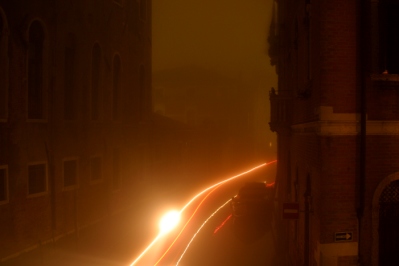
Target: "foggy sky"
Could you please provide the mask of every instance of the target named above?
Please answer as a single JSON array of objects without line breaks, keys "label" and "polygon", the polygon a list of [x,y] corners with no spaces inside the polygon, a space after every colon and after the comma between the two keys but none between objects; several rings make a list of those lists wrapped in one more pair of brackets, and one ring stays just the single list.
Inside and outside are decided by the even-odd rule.
[{"label": "foggy sky", "polygon": [[271,86],[276,86],[277,80],[274,69],[270,65],[270,60],[267,54],[267,34],[271,17],[272,0],[152,0],[153,10],[152,19],[153,27],[153,72],[164,69],[183,67],[187,65],[194,65],[215,70],[231,77],[240,77],[246,80],[254,82],[269,90]]}]

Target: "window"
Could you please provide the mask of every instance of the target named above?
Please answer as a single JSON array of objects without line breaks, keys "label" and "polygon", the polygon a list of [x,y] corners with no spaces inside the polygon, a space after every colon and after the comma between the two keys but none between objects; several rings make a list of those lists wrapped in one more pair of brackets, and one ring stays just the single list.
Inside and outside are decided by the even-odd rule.
[{"label": "window", "polygon": [[77,115],[76,106],[77,106],[76,102],[77,92],[75,84],[75,37],[72,33],[67,36],[67,40],[64,54],[65,58],[64,67],[64,120],[71,120],[76,119]]},{"label": "window", "polygon": [[28,195],[42,194],[43,193],[47,192],[47,165],[44,163],[40,163],[38,164],[32,164],[28,166]]},{"label": "window", "polygon": [[92,53],[91,79],[91,119],[94,120],[98,120],[100,115],[100,90],[101,82],[100,78],[101,72],[101,50],[100,45],[96,43],[93,48]]},{"label": "window", "polygon": [[139,146],[138,161],[138,180],[142,182],[147,181],[148,181],[149,174],[148,176],[149,171],[149,160],[148,147],[145,145],[141,145]]},{"label": "window", "polygon": [[29,29],[28,54],[28,119],[44,119],[44,99],[43,76],[43,54],[44,36],[44,32],[41,23],[38,21],[34,21],[31,25]]},{"label": "window", "polygon": [[0,166],[0,204],[3,204],[8,202],[8,170],[7,166]]},{"label": "window", "polygon": [[100,156],[95,156],[90,159],[90,178],[92,182],[98,182],[102,180],[102,161]]},{"label": "window", "polygon": [[114,3],[118,4],[118,5],[123,7],[124,5],[125,0],[114,0]]},{"label": "window", "polygon": [[380,73],[386,71],[390,74],[399,74],[399,51],[397,48],[399,45],[399,16],[397,15],[399,12],[399,0],[381,0],[379,7],[379,17],[380,47]]},{"label": "window", "polygon": [[0,13],[0,121],[6,121],[8,114],[8,46],[7,48],[8,41],[8,37],[6,33],[6,24],[1,12]]},{"label": "window", "polygon": [[146,103],[145,93],[146,81],[145,83],[146,76],[144,66],[140,66],[139,77],[139,99],[140,103],[139,104],[140,108],[139,113],[140,111],[140,119],[143,119],[145,111]]},{"label": "window", "polygon": [[147,1],[145,0],[139,0],[139,4],[140,18],[141,19],[145,21],[147,18]]},{"label": "window", "polygon": [[120,188],[121,179],[120,172],[120,156],[119,149],[114,149],[113,152],[113,183],[112,181],[113,186],[113,190],[116,190]]},{"label": "window", "polygon": [[76,159],[71,159],[69,160],[64,160],[63,165],[63,184],[64,188],[70,188],[75,187],[77,186],[78,176],[78,163]]},{"label": "window", "polygon": [[121,85],[121,65],[119,56],[118,55],[114,57],[113,64],[113,79],[112,98],[113,102],[112,109],[112,114],[113,120],[117,120],[120,119],[120,106],[119,101],[120,103]]}]

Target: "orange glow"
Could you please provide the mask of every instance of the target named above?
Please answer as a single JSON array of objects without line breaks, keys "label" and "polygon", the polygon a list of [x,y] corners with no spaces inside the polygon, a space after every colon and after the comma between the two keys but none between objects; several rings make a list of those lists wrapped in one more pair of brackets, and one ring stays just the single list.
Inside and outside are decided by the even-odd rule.
[{"label": "orange glow", "polygon": [[159,233],[163,234],[167,233],[177,226],[178,223],[180,219],[180,212],[176,211],[170,211],[163,216],[160,222],[160,228],[161,232]]},{"label": "orange glow", "polygon": [[194,215],[195,215],[199,208],[205,200],[213,191],[217,189],[217,187],[216,187],[208,193],[202,200],[197,207],[179,233],[171,244],[168,248],[160,258],[154,265],[155,266],[161,261],[177,240],[185,229],[188,224],[192,219]]},{"label": "orange glow", "polygon": [[214,230],[214,234],[216,234],[225,224],[232,216],[232,214],[230,214],[218,227]]},{"label": "orange glow", "polygon": [[[196,195],[180,210],[180,214],[189,206],[200,196],[210,190],[211,190],[202,200],[195,210],[178,235],[166,251],[155,264],[156,265],[160,262],[173,245],[184,230],[185,228],[197,211],[206,198],[220,185],[237,178],[241,177],[262,167],[268,165],[272,164],[277,162],[277,160],[273,160],[273,161],[259,165],[239,174],[219,182],[205,189]],[[157,241],[161,238],[162,234],[159,234],[141,254],[129,265],[132,266],[136,265],[139,260],[148,252]]]},{"label": "orange glow", "polygon": [[209,220],[210,219],[221,209],[232,200],[230,199],[226,202],[210,215],[203,223],[197,231],[193,236],[183,252],[180,257],[176,264],[176,266],[178,265],[186,252],[194,239],[199,232]]},{"label": "orange glow", "polygon": [[266,187],[271,187],[275,185],[275,182],[271,182],[273,183],[266,184]]}]

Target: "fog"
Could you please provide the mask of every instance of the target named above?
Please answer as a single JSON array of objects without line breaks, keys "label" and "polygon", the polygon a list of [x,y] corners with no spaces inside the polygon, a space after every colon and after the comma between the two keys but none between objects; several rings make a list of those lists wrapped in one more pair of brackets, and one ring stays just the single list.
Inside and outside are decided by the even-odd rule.
[{"label": "fog", "polygon": [[[154,0],[152,10],[153,14],[152,27],[153,108],[155,112],[159,113],[182,122],[198,126],[232,120],[226,124],[236,126],[240,123],[249,125],[250,129],[262,146],[275,146],[275,136],[268,127],[269,115],[269,103],[268,94],[271,87],[276,87],[277,79],[274,68],[270,66],[270,60],[267,54],[267,38],[271,17],[272,1],[252,0],[248,1],[230,0],[204,0],[200,1],[178,0]],[[210,103],[218,97],[224,100],[218,100],[218,108],[209,107]],[[237,117],[244,113],[246,117],[241,120]],[[202,103],[198,98],[199,93],[203,97]],[[195,95],[190,98],[190,94]]]}]

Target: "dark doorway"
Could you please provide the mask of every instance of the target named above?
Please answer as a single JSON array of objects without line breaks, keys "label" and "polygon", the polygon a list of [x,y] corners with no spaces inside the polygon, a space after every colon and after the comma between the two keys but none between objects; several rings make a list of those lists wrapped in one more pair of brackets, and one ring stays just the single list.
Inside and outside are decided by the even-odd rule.
[{"label": "dark doorway", "polygon": [[380,207],[379,212],[379,266],[386,266],[399,265],[399,179],[390,183],[383,191],[380,197],[379,203]]}]

